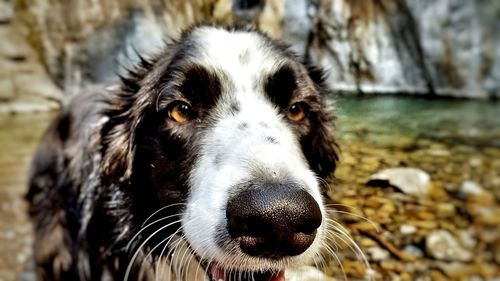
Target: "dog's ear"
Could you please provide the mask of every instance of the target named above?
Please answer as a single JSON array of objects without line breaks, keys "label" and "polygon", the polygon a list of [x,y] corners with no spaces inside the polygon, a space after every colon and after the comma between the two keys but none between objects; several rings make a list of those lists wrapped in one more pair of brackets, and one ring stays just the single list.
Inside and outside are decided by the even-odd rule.
[{"label": "dog's ear", "polygon": [[311,79],[315,84],[316,89],[320,92],[320,102],[321,106],[310,112],[310,120],[311,128],[308,134],[303,137],[301,143],[304,152],[310,166],[316,174],[322,178],[330,176],[334,172],[338,158],[339,149],[333,132],[335,119],[333,103],[329,102],[326,96],[331,92],[324,82],[324,73],[321,69],[314,67],[308,67],[308,72]]},{"label": "dog's ear", "polygon": [[127,76],[121,76],[121,84],[119,88],[111,90],[106,100],[107,105],[104,115],[108,117],[108,121],[104,125],[101,131],[102,141],[102,169],[106,178],[110,180],[117,180],[122,182],[130,180],[133,164],[135,151],[136,135],[139,126],[143,120],[146,111],[151,104],[151,96],[148,91],[140,86],[141,81],[146,75],[153,62],[140,58],[141,62],[134,70],[130,70]]}]

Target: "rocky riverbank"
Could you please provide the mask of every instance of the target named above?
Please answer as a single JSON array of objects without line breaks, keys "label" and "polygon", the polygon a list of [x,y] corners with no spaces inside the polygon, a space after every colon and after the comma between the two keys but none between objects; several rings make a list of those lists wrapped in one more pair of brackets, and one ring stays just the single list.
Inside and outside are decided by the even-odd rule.
[{"label": "rocky riverbank", "polygon": [[[338,99],[339,115],[339,143],[342,151],[340,164],[330,185],[328,202],[332,219],[341,224],[329,238],[331,248],[337,256],[328,251],[324,252],[325,263],[319,263],[324,275],[310,267],[295,269],[288,281],[337,280],[382,280],[479,280],[500,281],[500,154],[498,114],[499,107],[488,103],[445,101],[428,101],[411,99],[382,97],[378,99]],[[30,257],[31,230],[23,197],[25,191],[27,167],[38,139],[50,119],[51,115],[22,115],[14,116],[0,115],[0,280],[17,280]],[[369,263],[369,271],[359,253],[340,231],[348,233],[359,246]],[[409,190],[416,182],[421,184]]]},{"label": "rocky riverbank", "polygon": [[[500,174],[500,149],[491,147],[480,148],[461,145],[450,146],[427,140],[419,140],[396,147],[384,148],[370,146],[362,141],[342,141],[342,159],[330,192],[332,213],[338,222],[344,225],[367,256],[376,280],[499,280],[500,276]],[[402,189],[387,185],[382,181],[370,181],[370,177],[381,170],[395,167],[417,167],[430,176],[430,181],[422,194],[406,194]],[[366,280],[366,269],[359,257],[345,243],[339,242],[343,250],[338,253],[342,266],[336,260],[331,260],[327,273],[342,280],[343,269],[349,280]]]}]

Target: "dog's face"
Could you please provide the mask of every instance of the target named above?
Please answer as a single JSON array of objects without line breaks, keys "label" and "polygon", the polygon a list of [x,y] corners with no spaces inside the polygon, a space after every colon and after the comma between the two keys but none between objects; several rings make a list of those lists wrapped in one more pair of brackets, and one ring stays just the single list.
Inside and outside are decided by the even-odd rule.
[{"label": "dog's face", "polygon": [[[108,161],[131,162],[121,167],[125,174],[154,186],[155,194],[162,205],[177,204],[179,228],[175,234],[180,236],[212,280],[284,280],[283,270],[287,267],[300,265],[317,257],[319,249],[325,239],[325,208],[322,201],[321,182],[335,169],[335,144],[330,130],[332,126],[330,112],[321,95],[324,90],[319,78],[303,65],[285,48],[256,32],[227,30],[210,27],[197,27],[186,33],[171,54],[157,60],[150,72],[138,84],[145,97],[134,101],[127,114],[155,107],[147,119],[136,113],[136,127],[126,129],[135,132],[125,138],[130,144],[130,155],[114,155],[112,149]],[[140,168],[127,169],[127,165]]]}]

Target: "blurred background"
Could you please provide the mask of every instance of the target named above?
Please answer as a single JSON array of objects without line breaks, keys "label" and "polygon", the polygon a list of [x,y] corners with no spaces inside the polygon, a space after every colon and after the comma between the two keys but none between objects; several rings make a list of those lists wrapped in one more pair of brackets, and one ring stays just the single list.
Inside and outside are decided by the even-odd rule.
[{"label": "blurred background", "polygon": [[142,55],[154,54],[172,37],[176,37],[182,29],[198,22],[211,22],[221,24],[253,24],[274,38],[284,40],[304,59],[324,68],[337,106],[337,133],[342,153],[328,201],[332,208],[332,216],[343,225],[366,255],[371,269],[367,268],[351,244],[333,237],[338,258],[327,254],[321,275],[311,267],[298,270],[299,276],[313,271],[314,280],[369,280],[367,274],[378,280],[500,280],[500,101],[500,0],[164,0],[0,0],[0,280],[30,279],[31,231],[24,200],[28,165],[39,138],[53,116],[69,97],[94,84],[111,84]]}]

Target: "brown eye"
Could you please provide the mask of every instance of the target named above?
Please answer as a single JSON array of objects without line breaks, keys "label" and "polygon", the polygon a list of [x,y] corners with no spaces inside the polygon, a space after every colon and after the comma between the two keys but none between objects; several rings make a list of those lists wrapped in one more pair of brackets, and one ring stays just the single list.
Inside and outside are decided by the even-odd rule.
[{"label": "brown eye", "polygon": [[176,102],[171,108],[168,113],[170,118],[175,121],[179,123],[184,123],[190,120],[192,113],[192,111],[191,106],[184,102]]},{"label": "brown eye", "polygon": [[304,103],[298,102],[300,103],[294,103],[294,104],[290,106],[287,116],[290,120],[298,123],[305,119],[306,115],[306,106]]}]

